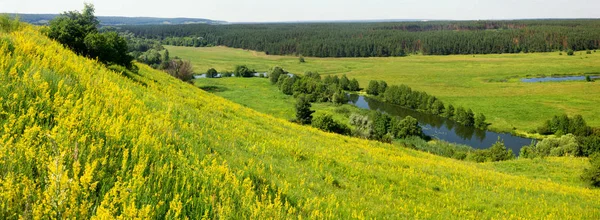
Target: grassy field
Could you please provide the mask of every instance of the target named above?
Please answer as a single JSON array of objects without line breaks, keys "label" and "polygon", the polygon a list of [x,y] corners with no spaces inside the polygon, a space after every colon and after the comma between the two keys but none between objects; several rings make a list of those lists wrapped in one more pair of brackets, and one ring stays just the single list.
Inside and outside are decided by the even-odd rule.
[{"label": "grassy field", "polygon": [[587,54],[578,51],[575,56],[560,55],[558,52],[552,53],[485,55],[424,56],[417,55],[399,58],[306,58],[306,63],[299,63],[297,57],[285,56],[268,56],[263,53],[222,47],[197,48],[166,46],[172,55],[181,57],[192,61],[196,72],[202,73],[212,66],[219,71],[227,70],[232,71],[235,65],[244,64],[259,71],[266,71],[274,66],[280,66],[293,73],[302,73],[306,71],[317,71],[322,74],[345,74],[358,79],[363,88],[371,79],[384,80],[391,84],[406,84],[414,88],[437,96],[447,103],[470,107],[476,112],[484,113],[492,124],[491,129],[509,131],[516,127],[522,133],[537,127],[552,116],[564,113],[583,115],[591,126],[600,126],[600,111],[598,107],[600,100],[600,82],[591,83],[581,82],[525,83],[518,81],[522,77],[559,74],[578,75],[589,73],[600,74],[600,53]]},{"label": "grassy field", "polygon": [[572,159],[550,161],[555,164],[545,176],[536,177],[537,169],[523,172],[531,163],[528,159],[509,165],[482,165],[450,159],[386,144],[322,132],[310,127],[297,125],[251,109],[206,92],[142,64],[138,73],[112,71],[96,61],[81,57],[48,38],[33,27],[26,26],[21,30],[9,33],[0,32],[0,182],[0,219],[87,219],[95,217],[99,219],[218,219],[407,219],[493,219],[506,218],[547,219],[600,219],[600,192],[571,181],[577,172],[565,174],[558,164],[570,164]]}]

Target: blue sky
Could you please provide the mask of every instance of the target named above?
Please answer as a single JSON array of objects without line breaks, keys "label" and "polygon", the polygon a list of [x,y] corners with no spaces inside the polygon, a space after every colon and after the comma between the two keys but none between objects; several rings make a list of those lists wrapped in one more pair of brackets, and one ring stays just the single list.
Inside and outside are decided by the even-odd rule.
[{"label": "blue sky", "polygon": [[466,20],[507,19],[549,18],[600,18],[600,0],[457,0],[453,1],[437,0],[296,0],[292,1],[284,0],[182,0],[89,0],[85,1],[77,0],[0,0],[0,12],[15,13],[58,13],[68,10],[80,10],[83,6],[83,2],[93,3],[96,8],[96,15],[125,16],[170,17],[181,17],[204,18],[234,22],[266,22],[289,21],[340,20],[399,19],[443,19]]}]

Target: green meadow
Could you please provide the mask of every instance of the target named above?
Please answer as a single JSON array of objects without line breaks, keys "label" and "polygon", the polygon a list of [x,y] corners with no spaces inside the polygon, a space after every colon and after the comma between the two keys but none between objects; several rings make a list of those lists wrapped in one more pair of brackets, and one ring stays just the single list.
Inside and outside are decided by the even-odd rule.
[{"label": "green meadow", "polygon": [[[600,126],[598,106],[600,102],[600,82],[570,82],[522,83],[520,78],[559,75],[580,75],[587,74],[596,75],[600,74],[600,53],[587,54],[583,52],[576,52],[575,56],[560,55],[559,52],[523,54],[428,56],[416,55],[405,57],[373,58],[321,58],[305,57],[306,63],[299,63],[297,57],[289,56],[270,56],[260,52],[222,47],[210,47],[202,48],[165,46],[171,54],[191,61],[197,73],[203,73],[209,68],[214,68],[220,71],[232,71],[236,65],[246,65],[258,71],[267,71],[274,66],[280,66],[292,73],[303,73],[307,71],[316,71],[322,74],[346,74],[359,80],[361,87],[365,87],[370,80],[384,80],[391,84],[406,84],[417,90],[425,91],[440,98],[446,103],[472,108],[474,112],[484,113],[491,124],[490,129],[501,131],[510,131],[516,128],[521,133],[534,129],[553,116],[564,113],[571,115],[581,114],[591,126]],[[281,112],[276,114],[290,114]]]}]

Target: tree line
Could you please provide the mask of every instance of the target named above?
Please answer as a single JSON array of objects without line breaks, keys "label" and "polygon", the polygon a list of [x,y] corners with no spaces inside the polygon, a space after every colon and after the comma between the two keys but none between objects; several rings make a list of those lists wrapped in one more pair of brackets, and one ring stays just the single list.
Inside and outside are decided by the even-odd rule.
[{"label": "tree line", "polygon": [[411,88],[405,85],[394,85],[390,86],[384,81],[379,81],[371,80],[366,90],[367,94],[379,97],[385,101],[406,108],[422,112],[447,118],[466,126],[473,126],[480,129],[485,130],[489,125],[486,121],[485,115],[481,113],[475,115],[471,109],[466,109],[461,106],[456,108],[451,104],[446,105],[436,97],[425,92],[412,90]]},{"label": "tree line", "polygon": [[320,57],[371,57],[404,56],[408,54],[421,53],[427,55],[472,54],[487,54],[581,50],[597,50],[600,46],[600,20],[525,20],[521,21],[455,21],[376,23],[324,23],[302,24],[244,24],[222,25],[193,24],[185,25],[165,25],[121,26],[121,30],[133,33],[137,36],[159,40],[166,44],[185,46],[200,46],[217,45],[261,51],[275,55],[298,55]]}]

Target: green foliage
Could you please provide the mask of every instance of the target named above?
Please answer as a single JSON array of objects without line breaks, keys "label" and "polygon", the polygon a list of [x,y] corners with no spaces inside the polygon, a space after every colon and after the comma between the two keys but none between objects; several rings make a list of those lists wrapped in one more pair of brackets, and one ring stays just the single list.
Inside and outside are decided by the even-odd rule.
[{"label": "green foliage", "polygon": [[349,87],[350,81],[347,77],[345,73],[344,76],[343,74],[339,81],[339,87],[343,90],[349,90]]},{"label": "green foliage", "polygon": [[569,56],[573,56],[574,55],[574,51],[571,49],[570,48],[567,52],[568,57]]},{"label": "green foliage", "polygon": [[311,110],[312,105],[311,104],[308,98],[304,95],[300,95],[297,99],[296,106],[295,104],[296,114],[296,119],[298,123],[303,124],[311,124],[313,118],[312,114],[316,111]]},{"label": "green foliage", "polygon": [[348,99],[346,94],[343,90],[339,89],[334,93],[332,97],[332,101],[333,103],[341,105],[342,104],[346,104],[348,103]]},{"label": "green foliage", "polygon": [[20,23],[18,19],[19,18],[11,19],[9,16],[5,14],[0,14],[0,32],[10,33],[10,32],[18,30],[20,26]]},{"label": "green foliage", "polygon": [[449,119],[453,119],[454,117],[455,109],[453,105],[451,104],[449,104],[446,108],[446,109],[443,116]]},{"label": "green foliage", "polygon": [[481,113],[480,113],[475,117],[474,122],[474,124],[476,128],[484,130],[487,129],[488,125],[488,123],[486,121],[486,116]]},{"label": "green foliage", "polygon": [[589,184],[594,187],[600,187],[600,152],[599,152],[590,156],[589,160],[591,165],[591,167],[585,169],[581,177],[581,178]]},{"label": "green foliage", "polygon": [[373,131],[372,121],[371,120],[370,121],[368,116],[354,113],[350,115],[349,120],[350,125],[354,126],[355,128],[352,132],[354,137],[355,136],[367,139],[371,138]]},{"label": "green foliage", "polygon": [[589,156],[597,152],[599,152],[600,154],[600,135],[596,134],[595,135],[585,136],[578,136],[577,138],[577,142],[578,144],[581,149],[581,155],[579,156]]},{"label": "green foliage", "polygon": [[554,137],[550,137],[546,138],[534,145],[524,147],[521,151],[521,157],[527,158],[531,158],[553,156],[579,156],[583,155],[583,150],[581,149],[575,136],[571,134],[567,134],[562,136],[558,138]]},{"label": "green foliage", "polygon": [[285,75],[287,73],[280,67],[274,67],[270,74],[269,75],[270,82],[273,84],[277,84],[278,81],[281,75]]},{"label": "green foliage", "polygon": [[348,86],[348,90],[351,91],[359,91],[360,89],[359,82],[354,77],[350,82]]},{"label": "green foliage", "polygon": [[593,79],[588,75],[587,74],[585,78],[586,82],[593,82]]},{"label": "green foliage", "polygon": [[312,126],[316,128],[320,129],[324,131],[331,132],[344,135],[350,134],[350,129],[345,125],[335,121],[331,115],[329,114],[325,114],[323,115],[319,115],[315,117],[312,121]]},{"label": "green foliage", "polygon": [[366,89],[367,94],[372,95],[378,95],[380,90],[379,89],[379,82],[375,80],[371,80],[368,85],[367,90]]},{"label": "green foliage", "polygon": [[499,139],[490,149],[489,147],[489,155],[492,162],[502,161],[514,159],[515,157],[514,153],[504,145],[504,142]]},{"label": "green foliage", "polygon": [[586,136],[590,135],[592,131],[591,127],[588,126],[586,122],[581,115],[576,115],[571,118],[564,114],[560,116],[555,116],[550,120],[547,121],[541,126],[537,129],[538,133],[546,135],[553,134],[561,135],[566,134],[573,134],[577,136]]},{"label": "green foliage", "polygon": [[108,32],[104,33],[90,33],[85,37],[84,41],[87,51],[88,56],[98,58],[98,60],[105,64],[115,64],[124,66],[129,68],[132,64],[133,58],[128,53],[128,48],[127,43],[124,38],[120,37],[116,32]]},{"label": "green foliage", "polygon": [[237,77],[253,77],[256,71],[254,70],[249,69],[246,65],[239,65],[235,67],[234,74]]},{"label": "green foliage", "polygon": [[379,94],[383,95],[387,89],[388,88],[388,84],[384,81],[383,80],[379,81],[377,88],[377,94]]},{"label": "green foliage", "polygon": [[395,138],[405,138],[413,136],[419,137],[423,137],[423,134],[422,129],[419,125],[418,120],[410,116],[408,116],[401,120],[396,119],[396,118],[392,120],[392,123],[390,129],[390,133],[393,134]]},{"label": "green foliage", "polygon": [[292,95],[294,92],[294,86],[295,82],[297,79],[297,77],[290,77],[286,75],[281,75],[278,81],[279,84],[280,82],[280,86],[279,87],[282,92],[283,93],[287,95]]},{"label": "green foliage", "polygon": [[211,68],[207,70],[206,73],[206,78],[212,78],[216,77],[218,73],[217,70],[213,69],[215,68]]},{"label": "green foliage", "polygon": [[305,63],[305,60],[303,56],[301,56],[298,58],[299,62],[300,63]]},{"label": "green foliage", "polygon": [[168,74],[185,82],[188,82],[192,80],[194,74],[192,66],[190,62],[178,59],[172,59],[171,61],[170,59],[168,66],[165,70]]},{"label": "green foliage", "polygon": [[377,111],[373,115],[373,119],[372,128],[373,132],[372,135],[372,139],[379,140],[383,141],[384,136],[391,132],[388,130],[390,130],[392,118],[388,115]]},{"label": "green foliage", "polygon": [[474,117],[473,113],[471,109],[466,110],[462,107],[458,107],[456,110],[455,117],[454,115],[454,120],[463,125],[468,126],[473,126],[474,124]]},{"label": "green foliage", "polygon": [[465,160],[468,154],[470,154],[475,151],[473,148],[465,145],[459,145],[450,143],[443,141],[437,140],[428,142],[419,137],[415,136],[411,136],[403,139],[398,139],[397,142],[408,148],[417,150],[445,157],[452,158],[459,160]]}]

